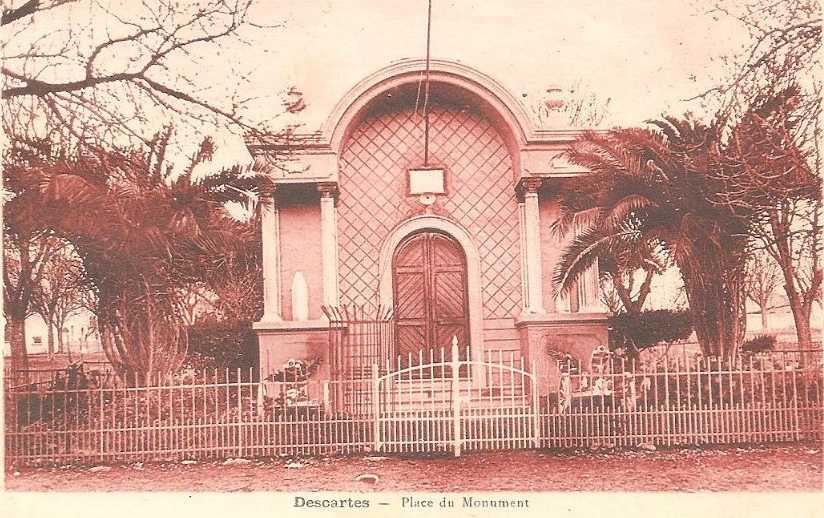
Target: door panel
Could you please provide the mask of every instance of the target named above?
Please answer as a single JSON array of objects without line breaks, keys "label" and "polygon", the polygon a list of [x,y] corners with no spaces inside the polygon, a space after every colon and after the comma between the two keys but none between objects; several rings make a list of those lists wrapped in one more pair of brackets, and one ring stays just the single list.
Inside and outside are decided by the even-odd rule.
[{"label": "door panel", "polygon": [[[405,364],[409,354],[417,358],[418,352],[421,348],[421,344],[426,341],[425,332],[427,327],[422,323],[398,322],[396,334],[397,352]],[[392,358],[393,362],[398,358]]]},{"label": "door panel", "polygon": [[463,289],[464,281],[463,272],[441,271],[436,271],[433,276],[434,281],[433,294],[434,311],[439,320],[450,320],[457,319],[462,321],[465,313],[465,294]]},{"label": "door panel", "polygon": [[438,267],[454,267],[463,269],[465,263],[462,250],[459,244],[449,237],[442,234],[431,234],[432,256],[433,264]]},{"label": "door panel", "polygon": [[402,273],[396,273],[397,293],[397,297],[395,303],[395,314],[400,318],[404,320],[413,319],[426,319],[425,295],[424,286],[425,284],[423,272],[404,272]]},{"label": "door panel", "polygon": [[425,248],[426,243],[423,235],[419,234],[400,244],[395,255],[395,266],[400,268],[407,267],[422,269],[424,260]]},{"label": "door panel", "polygon": [[462,247],[452,238],[439,232],[422,232],[410,236],[398,246],[393,262],[393,281],[398,351],[405,359],[409,353],[416,359],[419,350],[424,350],[424,357],[428,359],[430,349],[436,349],[434,356],[439,358],[441,347],[448,358],[453,336],[457,337],[463,360],[469,345],[466,275],[466,262]]}]

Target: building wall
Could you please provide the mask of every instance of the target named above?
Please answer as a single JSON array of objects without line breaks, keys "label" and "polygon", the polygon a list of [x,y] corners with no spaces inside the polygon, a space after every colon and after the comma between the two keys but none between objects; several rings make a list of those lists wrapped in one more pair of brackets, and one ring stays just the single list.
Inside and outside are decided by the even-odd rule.
[{"label": "building wall", "polygon": [[486,353],[485,360],[497,361],[499,358],[499,352],[503,355],[503,359],[508,360],[511,355],[517,362],[521,355],[521,338],[519,332],[514,326],[514,321],[511,317],[504,319],[484,319],[484,346]]},{"label": "building wall", "polygon": [[[483,315],[485,320],[510,319],[521,309],[521,281],[517,205],[514,193],[512,159],[504,141],[491,123],[469,107],[433,103],[430,118],[430,164],[446,166],[447,194],[439,197],[431,209],[434,213],[453,219],[476,238],[481,260]],[[414,107],[398,106],[369,114],[352,133],[340,156],[340,192],[338,210],[340,292],[342,304],[375,303],[378,299],[380,274],[378,261],[381,246],[394,226],[424,210],[416,197],[407,196],[407,168],[423,164],[423,119],[414,113]]]},{"label": "building wall", "polygon": [[302,272],[307,282],[309,297],[309,319],[321,318],[322,292],[321,247],[320,238],[320,208],[317,199],[304,199],[300,196],[284,196],[279,209],[280,242],[281,248],[282,315],[285,320],[293,320],[292,295],[291,291],[293,278],[296,272]]}]

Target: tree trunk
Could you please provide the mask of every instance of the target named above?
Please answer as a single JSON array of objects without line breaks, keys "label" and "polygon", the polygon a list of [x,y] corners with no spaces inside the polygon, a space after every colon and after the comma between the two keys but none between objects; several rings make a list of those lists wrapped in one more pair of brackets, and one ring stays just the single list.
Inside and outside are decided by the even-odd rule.
[{"label": "tree trunk", "polygon": [[810,322],[811,305],[805,305],[798,296],[789,297],[789,303],[795,324],[798,343],[798,348],[804,350],[808,350],[813,348],[812,343],[812,336]]},{"label": "tree trunk", "polygon": [[[794,259],[788,237],[789,231],[783,223],[786,218],[782,219],[778,210],[770,213],[770,222],[773,235],[776,236],[776,248],[778,253],[774,257],[781,268],[784,280],[784,288],[792,312],[795,325],[799,349],[812,349],[812,341],[810,325],[812,302],[807,303],[805,294],[798,289],[795,278],[795,268]],[[820,288],[821,278],[816,254],[813,263],[814,274],[810,285],[807,289],[816,294]],[[820,203],[820,199],[816,204],[815,226],[817,226]],[[819,243],[818,234],[814,232],[815,244]]]},{"label": "tree trunk", "polygon": [[54,325],[50,322],[47,321],[47,349],[50,360],[54,355]]},{"label": "tree trunk", "polygon": [[795,326],[799,349],[806,350],[812,349],[812,341],[810,321],[812,304],[807,304],[802,300],[802,296],[796,288],[793,277],[794,272],[792,263],[788,261],[783,263],[779,263],[782,268],[785,282],[784,288],[793,317]]},{"label": "tree trunk", "polygon": [[[813,351],[810,321],[809,315],[805,318],[802,318],[801,321],[796,323],[796,327],[799,344],[799,348],[808,351]],[[807,366],[807,356],[815,354],[812,352],[803,352],[799,354],[799,367],[803,368]],[[811,361],[814,361],[815,356],[811,356]]]},{"label": "tree trunk", "polygon": [[23,384],[28,383],[28,361],[26,345],[25,326],[25,317],[21,317],[7,314],[7,333],[11,348],[10,368],[12,372],[11,377],[12,383],[17,384]]},{"label": "tree trunk", "polygon": [[768,306],[769,303],[767,301],[763,301],[760,307],[761,319],[761,326],[762,330],[767,330],[769,326],[768,325],[768,315],[769,311]]},{"label": "tree trunk", "polygon": [[184,360],[188,347],[188,337],[184,326],[172,308],[158,304],[153,294],[149,294],[145,305],[137,307],[129,304],[122,299],[108,306],[107,311],[98,313],[98,329],[100,340],[107,358],[124,382],[129,385],[149,385],[158,383],[176,371]]},{"label": "tree trunk", "polygon": [[735,361],[746,330],[745,297],[743,287],[743,273],[740,269],[736,270],[736,258],[731,254],[727,255],[714,251],[701,253],[698,260],[679,266],[684,284],[692,316],[693,325],[702,353],[707,356],[721,357],[730,361]]},{"label": "tree trunk", "polygon": [[62,325],[57,325],[57,336],[58,352],[62,354],[64,351],[65,344],[64,343],[64,337],[62,331]]}]

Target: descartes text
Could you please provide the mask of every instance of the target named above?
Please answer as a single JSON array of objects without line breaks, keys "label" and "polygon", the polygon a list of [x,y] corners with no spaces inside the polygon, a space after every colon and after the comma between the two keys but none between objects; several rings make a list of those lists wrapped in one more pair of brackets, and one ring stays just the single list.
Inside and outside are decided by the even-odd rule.
[{"label": "descartes text", "polygon": [[370,503],[369,499],[354,499],[350,498],[334,499],[312,499],[296,496],[294,499],[293,507],[298,508],[368,508]]}]

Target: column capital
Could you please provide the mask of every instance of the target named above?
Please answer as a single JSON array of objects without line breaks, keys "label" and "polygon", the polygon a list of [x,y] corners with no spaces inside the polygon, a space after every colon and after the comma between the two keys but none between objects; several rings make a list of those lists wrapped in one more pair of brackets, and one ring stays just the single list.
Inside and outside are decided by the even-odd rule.
[{"label": "column capital", "polygon": [[519,180],[515,188],[516,194],[520,201],[527,194],[536,194],[543,184],[543,178],[537,177],[524,177]]},{"label": "column capital", "polygon": [[278,209],[278,193],[279,189],[277,185],[273,185],[266,192],[259,195],[259,200],[269,206],[269,208]]},{"label": "column capital", "polygon": [[315,185],[317,190],[320,194],[321,198],[331,198],[336,199],[339,194],[338,182],[319,182]]}]

